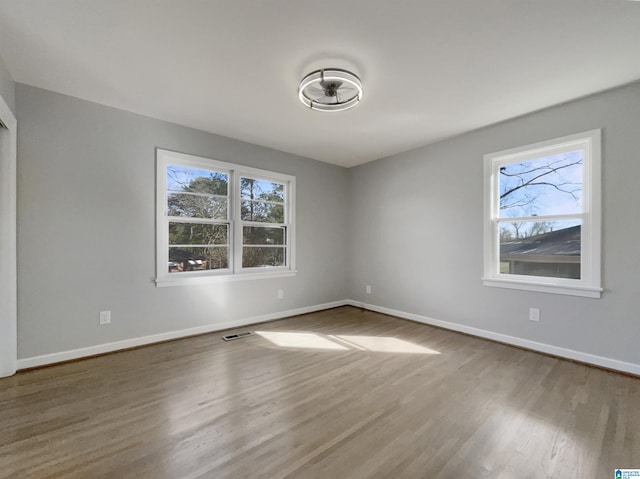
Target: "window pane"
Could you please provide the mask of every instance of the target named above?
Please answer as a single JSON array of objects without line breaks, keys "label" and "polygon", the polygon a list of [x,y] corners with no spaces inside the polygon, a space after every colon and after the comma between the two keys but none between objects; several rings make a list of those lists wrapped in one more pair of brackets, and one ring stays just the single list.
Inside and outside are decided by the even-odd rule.
[{"label": "window pane", "polygon": [[243,244],[248,245],[284,245],[286,242],[286,229],[283,227],[261,227],[245,226],[243,229]]},{"label": "window pane", "polygon": [[199,194],[187,193],[168,193],[168,216],[220,219],[227,219],[227,206],[228,202],[226,197],[218,197]]},{"label": "window pane", "polygon": [[499,271],[503,274],[508,274],[580,279],[581,275],[581,220],[576,220],[562,221],[536,222],[532,221],[507,223],[503,222],[499,224],[500,238],[500,260]]},{"label": "window pane", "polygon": [[285,266],[285,247],[270,247],[248,246],[243,246],[242,267],[246,268],[255,267],[264,267]]},{"label": "window pane", "polygon": [[262,180],[244,177],[240,177],[241,191],[241,199],[256,200],[256,199],[284,203],[285,201],[285,191],[284,184]]},{"label": "window pane", "polygon": [[201,218],[227,219],[228,203],[226,198],[228,190],[228,175],[221,172],[177,165],[167,165],[166,177],[168,193],[167,197],[168,215],[173,216]]},{"label": "window pane", "polygon": [[228,225],[224,224],[179,223],[175,222],[169,222],[169,245],[224,245],[228,244]]},{"label": "window pane", "polygon": [[562,154],[538,158],[529,161],[509,163],[501,166],[499,172],[500,218],[540,215],[567,214],[582,213],[583,173],[583,151],[579,150]]},{"label": "window pane", "polygon": [[167,165],[167,189],[173,191],[185,191],[227,196],[228,186],[228,175],[217,171],[177,165]]},{"label": "window pane", "polygon": [[241,219],[244,221],[250,221],[272,223],[284,223],[284,205],[280,204],[267,203],[260,201],[251,201],[243,200],[241,207]]},{"label": "window pane", "polygon": [[169,247],[169,254],[168,273],[174,273],[192,271],[197,271],[223,269],[228,268],[228,246],[204,246],[202,247]]}]

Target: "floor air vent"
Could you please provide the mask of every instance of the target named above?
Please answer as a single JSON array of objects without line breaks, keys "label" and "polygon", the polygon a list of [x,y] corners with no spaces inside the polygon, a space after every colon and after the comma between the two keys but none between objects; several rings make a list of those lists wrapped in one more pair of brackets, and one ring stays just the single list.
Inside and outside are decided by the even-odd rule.
[{"label": "floor air vent", "polygon": [[230,341],[250,336],[252,333],[248,331],[247,332],[243,332],[226,335],[221,338],[225,341]]}]

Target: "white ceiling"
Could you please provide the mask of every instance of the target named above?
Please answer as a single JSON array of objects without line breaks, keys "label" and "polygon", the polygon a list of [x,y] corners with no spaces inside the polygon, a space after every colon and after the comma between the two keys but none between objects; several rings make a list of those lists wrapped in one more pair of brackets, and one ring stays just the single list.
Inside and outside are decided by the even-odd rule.
[{"label": "white ceiling", "polygon": [[[433,142],[440,139],[612,87],[640,79],[640,2],[619,0],[229,0],[0,0],[0,53],[15,81],[257,144],[349,167]],[[365,99],[355,108],[344,112],[326,113],[307,110],[297,99],[297,85],[304,75],[321,67],[347,68],[362,77]]]}]

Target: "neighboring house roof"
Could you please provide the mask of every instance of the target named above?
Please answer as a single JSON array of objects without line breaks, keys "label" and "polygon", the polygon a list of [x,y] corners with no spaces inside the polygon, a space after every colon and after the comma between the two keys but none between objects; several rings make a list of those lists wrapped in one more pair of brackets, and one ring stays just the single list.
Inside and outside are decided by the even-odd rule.
[{"label": "neighboring house roof", "polygon": [[191,252],[186,250],[175,248],[169,248],[169,261],[180,261],[193,260],[197,257]]},{"label": "neighboring house roof", "polygon": [[581,250],[581,225],[576,226],[546,233],[526,238],[521,238],[508,241],[501,243],[500,248],[500,255],[503,260],[518,260],[522,261],[533,260],[533,258],[547,257],[551,259],[557,260],[563,257],[567,260],[579,261]]}]

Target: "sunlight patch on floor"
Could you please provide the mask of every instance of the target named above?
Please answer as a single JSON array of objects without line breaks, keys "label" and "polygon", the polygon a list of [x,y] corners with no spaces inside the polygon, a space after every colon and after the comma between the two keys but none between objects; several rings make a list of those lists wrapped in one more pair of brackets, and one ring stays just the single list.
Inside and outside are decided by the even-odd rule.
[{"label": "sunlight patch on floor", "polygon": [[440,355],[439,351],[424,347],[408,341],[392,337],[365,336],[353,335],[323,335],[315,333],[276,331],[255,331],[256,334],[269,341],[276,346],[287,348],[338,350],[356,350],[389,353]]},{"label": "sunlight patch on floor", "polygon": [[423,354],[440,354],[440,352],[412,343],[408,341],[392,337],[363,336],[351,335],[338,335],[337,338],[369,351],[396,353]]},{"label": "sunlight patch on floor", "polygon": [[276,345],[281,347],[298,348],[318,349],[339,350],[347,350],[348,348],[314,333],[285,332],[257,331],[255,333]]}]

